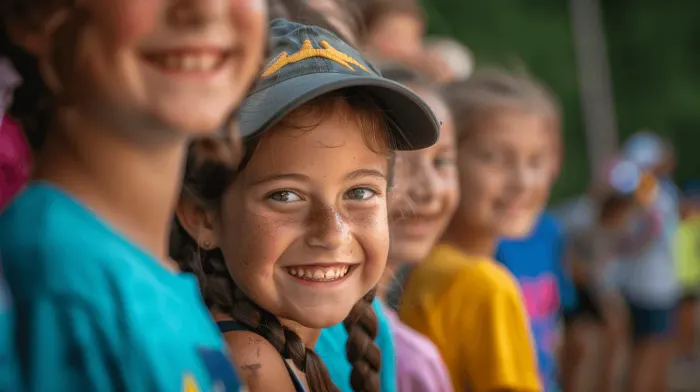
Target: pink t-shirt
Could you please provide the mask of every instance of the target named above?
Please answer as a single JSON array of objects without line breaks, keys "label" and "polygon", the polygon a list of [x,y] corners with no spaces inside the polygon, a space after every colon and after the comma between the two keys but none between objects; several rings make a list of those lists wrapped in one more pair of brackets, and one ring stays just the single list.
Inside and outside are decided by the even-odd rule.
[{"label": "pink t-shirt", "polygon": [[443,361],[436,347],[430,340],[409,327],[399,320],[395,312],[386,309],[386,315],[392,331],[396,349],[398,388],[399,392],[453,392],[452,383]]},{"label": "pink t-shirt", "polygon": [[7,116],[0,116],[0,209],[2,209],[13,196],[22,188],[29,178],[30,168],[30,160],[31,152],[21,129],[18,123]]}]

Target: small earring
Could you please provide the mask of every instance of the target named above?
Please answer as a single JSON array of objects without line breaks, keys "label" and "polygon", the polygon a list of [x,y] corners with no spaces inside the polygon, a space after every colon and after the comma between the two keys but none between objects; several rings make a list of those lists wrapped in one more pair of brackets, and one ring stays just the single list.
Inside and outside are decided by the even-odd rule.
[{"label": "small earring", "polygon": [[202,243],[202,247],[205,249],[209,249],[211,245],[210,241],[206,240],[205,239]]}]

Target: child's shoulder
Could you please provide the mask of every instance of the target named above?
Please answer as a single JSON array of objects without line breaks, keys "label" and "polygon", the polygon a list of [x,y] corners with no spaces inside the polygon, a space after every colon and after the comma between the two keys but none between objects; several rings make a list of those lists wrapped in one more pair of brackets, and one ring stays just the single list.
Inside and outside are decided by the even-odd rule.
[{"label": "child's shoulder", "polygon": [[245,330],[226,332],[224,338],[228,346],[233,362],[237,365],[237,370],[251,391],[261,391],[279,392],[295,390],[290,374],[291,368],[287,366],[282,356],[268,340],[253,332]]},{"label": "child's shoulder", "polygon": [[462,285],[468,283],[473,286],[472,293],[475,289],[487,293],[518,293],[518,284],[516,279],[510,271],[506,267],[494,260],[485,260],[482,262],[476,263],[468,270],[465,269],[458,277],[458,285]]},{"label": "child's shoulder", "polygon": [[[135,276],[142,278],[158,270],[157,262],[99,220],[94,214],[67,195],[52,186],[40,184],[30,186],[12,202],[0,216],[0,249],[4,271],[10,280],[25,287],[27,295],[61,295],[94,303],[111,298],[119,291],[132,292],[140,288],[131,284],[138,281]],[[164,269],[161,273],[168,276]]]},{"label": "child's shoulder", "polygon": [[442,244],[438,246],[430,259],[430,263],[425,263],[426,270],[431,270],[436,277],[440,277],[443,282],[445,289],[450,288],[460,291],[467,291],[471,293],[477,291],[512,290],[512,288],[517,287],[517,283],[511,272],[504,266],[492,259],[467,255],[451,246]]}]

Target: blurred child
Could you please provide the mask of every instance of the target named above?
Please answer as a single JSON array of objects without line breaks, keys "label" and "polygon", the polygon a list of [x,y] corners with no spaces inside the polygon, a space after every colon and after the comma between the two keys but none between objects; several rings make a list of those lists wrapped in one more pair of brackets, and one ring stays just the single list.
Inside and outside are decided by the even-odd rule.
[{"label": "blurred child", "polygon": [[[629,222],[641,207],[638,190],[643,186],[643,174],[633,162],[616,159],[609,164],[595,180],[594,188],[599,190],[595,197],[595,206],[591,207],[592,220],[568,232],[567,263],[572,273],[577,290],[577,306],[565,313],[566,337],[563,376],[565,391],[575,391],[584,377],[588,382],[587,388],[603,391],[614,391],[616,387],[617,363],[626,345],[627,310],[620,293],[617,282],[621,259],[629,255],[630,249],[634,250],[648,245],[655,235],[655,231],[646,231],[642,236],[635,236],[633,244],[627,239]],[[590,345],[590,334],[595,334],[599,343],[596,347]],[[594,369],[585,369],[583,363],[590,363]],[[591,372],[597,376],[593,381],[589,377]],[[598,351],[599,357],[593,356]]]},{"label": "blurred child", "polygon": [[[518,280],[524,297],[537,349],[538,365],[544,391],[558,391],[557,352],[559,337],[558,325],[560,304],[573,302],[574,293],[570,280],[563,268],[564,241],[558,223],[548,212],[543,212],[528,235],[523,238],[510,239],[506,238],[499,243],[496,255],[496,259],[508,268]],[[543,165],[537,176],[542,179],[536,183],[541,189],[535,190],[538,194],[542,193],[548,196],[552,186],[560,171],[562,152],[561,136],[557,133],[554,137],[557,146],[551,150],[551,165]],[[553,98],[549,97],[551,106],[557,108]]]},{"label": "blurred child", "polygon": [[497,71],[487,71],[475,75],[467,81],[448,85],[445,89],[446,99],[454,117],[458,146],[458,167],[461,195],[459,207],[440,244],[433,251],[426,261],[416,266],[409,276],[400,308],[402,320],[431,339],[439,348],[450,372],[455,391],[541,391],[542,385],[538,372],[535,348],[522,295],[515,278],[493,258],[500,237],[522,237],[531,231],[547,200],[548,187],[540,184],[551,182],[552,173],[559,160],[552,152],[558,148],[559,116],[549,93],[530,79]]},{"label": "blurred child", "polygon": [[682,220],[677,237],[677,271],[682,289],[682,295],[677,317],[678,332],[677,351],[681,358],[692,363],[696,358],[697,343],[696,338],[697,321],[696,316],[698,305],[698,299],[700,295],[700,182],[693,181],[685,184],[683,191],[683,198],[681,202],[681,216]]},{"label": "blurred child", "polygon": [[373,55],[389,60],[417,58],[423,52],[423,39],[425,31],[425,23],[423,10],[416,0],[359,0],[357,3],[364,29],[364,33],[361,37],[361,44],[364,50]]},{"label": "blurred child", "polygon": [[673,331],[672,318],[681,291],[675,271],[675,237],[678,227],[678,201],[676,187],[669,181],[674,159],[670,145],[655,135],[648,133],[639,133],[631,137],[623,146],[623,154],[650,175],[645,176],[647,186],[640,184],[640,193],[646,193],[646,198],[629,223],[628,244],[634,244],[651,235],[652,240],[647,246],[628,247],[628,256],[622,258],[623,274],[621,289],[630,311],[630,319],[634,341],[629,386],[632,391],[645,391],[662,392],[668,389],[668,369],[672,353],[671,336]]},{"label": "blurred child", "polygon": [[437,37],[431,36],[426,39],[424,44],[427,57],[435,59],[441,67],[445,67],[447,72],[442,73],[444,79],[439,81],[443,83],[460,81],[465,80],[473,74],[475,67],[475,60],[473,54],[469,48],[453,38],[445,37]]},{"label": "blurred child", "polygon": [[[391,155],[396,151],[427,148],[438,140],[438,124],[429,107],[409,89],[382,77],[353,49],[328,30],[277,19],[271,24],[271,52],[265,69],[241,107],[239,121],[247,153],[235,176],[220,167],[189,167],[177,215],[183,237],[174,253],[185,270],[197,272],[202,282],[203,294],[225,337],[235,362],[240,365],[250,391],[335,391],[380,392],[382,353],[374,342],[378,331],[378,319],[371,306],[374,290],[386,266],[389,243],[387,195],[391,174]],[[333,380],[321,358],[313,351],[322,329],[342,322],[348,330],[347,349],[339,355],[353,367],[342,379]],[[295,61],[288,53],[301,54]]]},{"label": "blurred child", "polygon": [[418,1],[414,0],[357,0],[355,3],[359,11],[360,34],[359,39],[359,45],[366,52],[368,57],[376,62],[380,61],[397,63],[409,68],[418,70],[432,79],[439,82],[450,80],[451,71],[444,63],[441,58],[433,56],[425,51],[424,38],[426,22],[424,12]]},{"label": "blurred child", "polygon": [[352,46],[356,47],[358,44],[359,30],[359,13],[355,7],[347,0],[270,0],[270,21],[278,18],[282,18],[297,22],[320,27],[331,31],[337,35]]},{"label": "blurred child", "polygon": [[225,149],[231,166],[238,163],[237,137],[230,117],[257,71],[265,41],[265,3],[257,0],[225,2],[188,2],[125,0],[103,0],[96,2],[1,0],[3,24],[0,41],[24,82],[15,92],[11,113],[37,147],[34,179],[0,214],[0,245],[3,271],[15,302],[14,344],[19,357],[20,391],[156,391],[237,390],[238,379],[226,355],[224,342],[197,292],[195,279],[180,272],[168,254],[169,233],[182,177],[182,163],[191,137],[207,136]]},{"label": "blurred child", "polygon": [[[417,75],[406,69],[402,76],[394,69],[381,71],[384,75],[411,88],[428,103],[441,123],[440,136],[436,144],[428,148],[416,151],[397,153],[394,184],[389,205],[391,243],[387,267],[379,294],[385,298],[399,268],[416,264],[428,255],[448,224],[457,206],[459,195],[456,165],[456,142],[451,116],[443,99]],[[393,310],[387,310],[396,347],[399,392],[447,392],[453,390],[449,375],[438,350],[432,342],[400,321]]]}]

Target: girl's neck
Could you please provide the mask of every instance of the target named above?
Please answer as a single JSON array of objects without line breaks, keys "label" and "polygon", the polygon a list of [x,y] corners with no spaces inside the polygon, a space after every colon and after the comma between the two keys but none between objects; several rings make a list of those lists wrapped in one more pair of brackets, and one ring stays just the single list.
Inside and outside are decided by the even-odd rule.
[{"label": "girl's neck", "polygon": [[283,325],[296,333],[301,339],[306,347],[312,349],[315,347],[321,333],[321,329],[310,328],[303,326],[296,322],[289,320],[284,319],[280,319]]},{"label": "girl's neck", "polygon": [[464,253],[471,256],[489,258],[493,258],[495,253],[499,237],[490,231],[455,221],[451,223],[443,237],[442,241],[455,246]]},{"label": "girl's neck", "polygon": [[168,256],[169,233],[175,204],[178,196],[187,143],[184,139],[171,138],[160,143],[151,143],[146,147],[116,132],[100,129],[93,124],[82,124],[64,132],[49,132],[43,148],[38,156],[35,177],[52,182],[75,197],[125,236],[160,260],[168,267],[175,268]]}]

